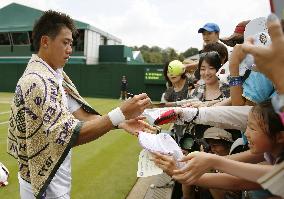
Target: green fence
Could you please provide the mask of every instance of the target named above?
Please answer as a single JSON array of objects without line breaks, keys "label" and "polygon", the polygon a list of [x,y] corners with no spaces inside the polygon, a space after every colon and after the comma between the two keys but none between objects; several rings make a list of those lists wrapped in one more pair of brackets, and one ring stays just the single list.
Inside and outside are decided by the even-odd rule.
[{"label": "green fence", "polygon": [[[64,71],[68,74],[77,87],[82,96],[114,98],[119,98],[120,94],[120,87],[122,74],[123,75],[127,76],[129,92],[136,94],[146,92],[150,96],[152,100],[160,100],[161,96],[165,89],[165,82],[163,78],[161,80],[162,66],[160,65],[138,64],[140,65],[121,63],[102,63],[97,65],[73,64],[68,64],[64,67]],[[17,81],[22,74],[26,66],[26,62],[20,63],[14,63],[8,60],[0,62],[1,73],[0,71],[0,92],[14,92]],[[153,76],[153,80],[145,79],[145,73],[148,79],[149,77],[148,71],[152,71]],[[160,78],[155,79],[156,75]]]}]

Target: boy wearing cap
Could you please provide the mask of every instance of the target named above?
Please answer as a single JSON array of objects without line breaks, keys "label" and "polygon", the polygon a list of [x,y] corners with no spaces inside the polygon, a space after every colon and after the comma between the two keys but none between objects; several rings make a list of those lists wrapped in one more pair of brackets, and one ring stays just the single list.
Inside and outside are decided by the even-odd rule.
[{"label": "boy wearing cap", "polygon": [[214,23],[206,23],[203,27],[198,30],[198,33],[202,33],[202,36],[204,43],[203,45],[205,46],[206,44],[218,42],[219,41],[219,37],[220,29],[218,25]]},{"label": "boy wearing cap", "polygon": [[[220,29],[218,25],[214,23],[206,23],[203,27],[199,28],[198,33],[202,33],[203,42],[203,46],[202,48],[208,44],[209,44],[218,43],[216,42],[223,43],[219,41],[219,35]],[[186,70],[193,70],[197,68],[198,62],[198,61],[196,62],[187,64],[187,63],[185,64]],[[203,52],[203,48],[202,50],[198,52],[201,53]]]},{"label": "boy wearing cap", "polygon": [[[220,156],[224,156],[229,155],[230,149],[233,142],[232,135],[227,131],[223,129],[214,127],[212,127],[207,129],[204,133],[204,138],[209,145],[211,149],[212,153],[213,153]],[[210,188],[209,190],[213,198],[237,199],[241,198],[241,192],[239,191],[226,191],[218,189],[214,189]]]},{"label": "boy wearing cap", "polygon": [[228,155],[230,150],[230,148],[233,142],[232,135],[228,132],[226,130],[214,127],[210,127],[212,128],[208,128],[204,133],[204,136],[203,136],[206,141],[210,146],[212,153],[222,156]]}]

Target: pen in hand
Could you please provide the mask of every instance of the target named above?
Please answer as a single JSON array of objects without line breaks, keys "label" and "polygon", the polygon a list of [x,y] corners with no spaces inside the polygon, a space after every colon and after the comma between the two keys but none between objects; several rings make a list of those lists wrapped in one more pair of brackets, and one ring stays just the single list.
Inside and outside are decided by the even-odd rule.
[{"label": "pen in hand", "polygon": [[135,95],[131,93],[127,93],[127,98],[133,98]]}]

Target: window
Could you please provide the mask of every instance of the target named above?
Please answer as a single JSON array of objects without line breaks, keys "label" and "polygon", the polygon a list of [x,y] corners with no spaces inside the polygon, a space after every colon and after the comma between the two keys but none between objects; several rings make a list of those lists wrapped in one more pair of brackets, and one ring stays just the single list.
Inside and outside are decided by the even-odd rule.
[{"label": "window", "polygon": [[28,37],[28,32],[15,32],[10,34],[12,34],[13,45],[28,45],[30,44],[29,35]]},{"label": "window", "polygon": [[84,51],[84,30],[80,29],[78,30],[78,34],[74,40],[73,45],[75,47],[75,51]]},{"label": "window", "polygon": [[0,45],[10,45],[9,33],[0,33]]}]

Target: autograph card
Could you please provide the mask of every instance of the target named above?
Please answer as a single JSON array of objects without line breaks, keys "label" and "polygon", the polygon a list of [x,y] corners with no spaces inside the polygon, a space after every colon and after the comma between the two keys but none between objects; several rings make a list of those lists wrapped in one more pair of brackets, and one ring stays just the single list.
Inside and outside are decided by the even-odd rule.
[{"label": "autograph card", "polygon": [[138,165],[137,177],[147,177],[160,174],[164,171],[163,170],[156,166],[154,162],[152,161],[151,160],[152,156],[150,152],[144,149],[140,152],[139,158]]}]

